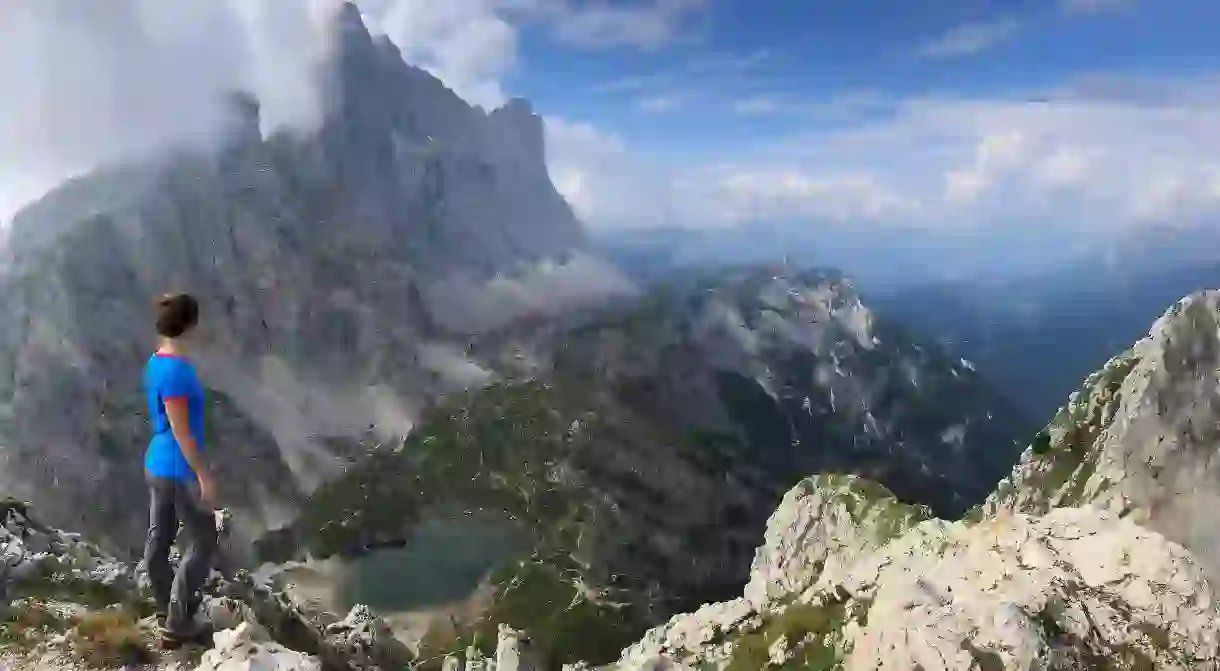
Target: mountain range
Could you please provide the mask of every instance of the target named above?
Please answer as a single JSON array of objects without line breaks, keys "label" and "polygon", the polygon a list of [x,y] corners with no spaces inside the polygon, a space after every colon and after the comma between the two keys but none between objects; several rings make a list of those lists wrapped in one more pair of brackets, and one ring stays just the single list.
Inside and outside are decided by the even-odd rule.
[{"label": "mountain range", "polygon": [[[1048,416],[1085,375],[1138,336],[1163,306],[1202,286],[1214,285],[1220,277],[1220,237],[1213,221],[1171,226],[1151,226],[1128,232],[1099,233],[1092,244],[1082,249],[1007,250],[995,239],[976,245],[969,237],[954,241],[939,240],[933,233],[907,230],[865,231],[829,226],[753,226],[721,230],[664,229],[592,232],[591,245],[627,273],[646,282],[663,281],[686,274],[760,263],[785,263],[794,267],[817,265],[840,267],[861,284],[864,299],[874,308],[904,324],[925,341],[941,344],[974,362],[987,379],[1003,389],[1021,390],[1009,395],[1028,417]],[[981,248],[1000,248],[990,256],[981,255]]]},{"label": "mountain range", "polygon": [[[277,654],[299,669],[443,668],[526,646],[543,667],[657,658],[755,669],[767,663],[884,659],[903,627],[868,623],[873,600],[896,613],[921,590],[886,572],[898,595],[873,599],[878,580],[850,573],[935,564],[960,572],[950,548],[979,548],[979,518],[1001,520],[1013,544],[1043,542],[1065,524],[1128,548],[1150,537],[1151,562],[1175,568],[1186,550],[1205,553],[1197,528],[1173,528],[1145,475],[1093,453],[1149,455],[1109,443],[1121,418],[1146,417],[1135,405],[1117,410],[1113,375],[1148,377],[1161,391],[1120,387],[1124,398],[1146,397],[1187,418],[1214,390],[1185,388],[1208,363],[1210,294],[1159,321],[1141,364],[1113,363],[1041,431],[1041,405],[999,365],[1014,351],[1035,358],[1032,331],[969,331],[957,319],[988,304],[986,291],[951,304],[932,290],[872,298],[841,272],[786,263],[662,269],[656,275],[588,236],[548,177],[542,120],[520,99],[490,112],[470,106],[367,29],[349,3],[330,24],[333,50],[319,68],[325,111],[318,129],[261,133],[258,101],[241,91],[224,97],[229,129],[210,150],[180,149],[99,169],[62,185],[15,217],[0,267],[0,472],[6,589],[20,598],[6,610],[2,640],[49,669],[101,648],[105,664],[133,663],[148,631],[148,598],[129,562],[143,543],[145,499],[140,463],[148,432],[138,374],[152,349],[151,298],[164,290],[187,290],[202,299],[204,320],[193,356],[208,387],[206,449],[216,455],[222,499],[238,521],[224,563],[208,587],[209,612],[230,624],[210,657],[168,668],[225,669],[224,660]],[[1156,502],[1147,531],[1053,508],[1081,500],[1084,492],[1126,517],[1125,500]],[[1119,644],[1077,631],[1055,610],[1056,648],[1102,656]],[[1194,428],[1142,420],[1125,441]],[[1074,367],[1107,344],[1083,336]],[[1176,479],[1206,465],[1198,460],[1165,467]],[[1024,350],[991,342],[1026,335]],[[1170,338],[1187,338],[1189,351],[1169,347]],[[911,631],[931,621],[904,615]],[[1187,638],[1211,631],[1188,623]],[[112,628],[127,637],[108,649]]]},{"label": "mountain range", "polygon": [[[1015,467],[986,500],[957,522],[934,518],[926,508],[900,502],[884,487],[853,475],[823,474],[804,478],[785,494],[768,521],[740,596],[709,602],[649,630],[614,656],[609,641],[630,637],[621,614],[640,602],[620,601],[628,592],[588,589],[581,572],[587,517],[604,491],[590,490],[551,519],[558,539],[567,533],[568,551],[559,557],[532,554],[513,572],[498,572],[492,613],[528,627],[488,620],[489,630],[465,640],[401,643],[388,623],[358,604],[344,617],[316,610],[291,582],[214,574],[204,603],[222,630],[202,658],[159,658],[147,646],[152,629],[147,592],[134,588],[137,575],[87,542],[39,523],[27,504],[0,501],[5,594],[10,597],[0,629],[0,661],[18,671],[65,671],[139,664],[158,669],[218,671],[239,666],[299,671],[407,668],[512,671],[560,668],[578,646],[554,647],[560,633],[609,663],[565,663],[563,670],[720,669],[952,669],[1210,669],[1220,662],[1220,604],[1214,592],[1216,523],[1205,512],[1215,500],[1214,446],[1220,348],[1220,293],[1193,294],[1173,305],[1141,340],[1089,376],[1021,455]],[[526,392],[486,391],[488,400],[434,421],[415,450],[447,438],[455,448],[467,437],[446,421],[476,429],[479,409],[501,404],[487,419],[499,429],[509,415],[546,437],[509,472],[522,475],[541,457],[590,449],[582,424],[555,438],[573,399],[536,387]],[[420,490],[401,484],[414,474],[379,470],[381,477],[351,490],[356,514],[327,519],[317,538],[350,538],[354,522],[390,527],[394,510],[381,508],[381,520],[367,519],[358,502],[397,489],[400,500]],[[460,492],[439,495],[451,501],[481,491],[484,504],[501,505],[514,498],[504,490],[545,482],[560,486],[525,495],[516,509],[530,516],[542,509],[528,503],[580,491],[535,471],[534,476],[487,487],[478,472]],[[475,467],[422,454],[413,462],[467,475]],[[545,575],[561,558],[578,578],[566,591]],[[390,470],[405,460],[382,452],[380,464]],[[732,533],[733,522],[721,519],[713,527]]]}]

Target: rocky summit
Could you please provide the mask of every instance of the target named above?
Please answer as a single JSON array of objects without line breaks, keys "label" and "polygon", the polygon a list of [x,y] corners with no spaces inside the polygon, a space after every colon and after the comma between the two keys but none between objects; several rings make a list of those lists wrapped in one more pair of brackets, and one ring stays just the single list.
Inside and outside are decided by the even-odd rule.
[{"label": "rocky summit", "polygon": [[993,515],[1005,512],[1040,514],[1052,507],[1089,505],[1131,518],[1192,550],[1212,571],[1220,575],[1220,519],[1203,513],[1220,507],[1220,471],[1213,454],[1220,441],[1220,293],[1210,291],[1189,296],[1173,306],[1134,347],[1110,360],[1101,370],[1090,376],[1023,454],[1019,464],[981,508],[980,514]]},{"label": "rocky summit", "polygon": [[[242,573],[229,577],[216,574],[208,587],[208,608],[220,626],[213,648],[197,659],[158,659],[142,646],[141,598],[135,573],[70,535],[36,524],[24,503],[5,503],[5,551],[6,573],[5,662],[15,669],[67,669],[142,664],[181,669],[373,669],[430,668],[472,671],[566,668],[632,671],[664,669],[820,669],[953,670],[1220,669],[1220,614],[1206,534],[1172,537],[1178,530],[1206,528],[1206,515],[1180,506],[1176,526],[1169,525],[1153,504],[1182,492],[1183,475],[1166,479],[1155,470],[1163,462],[1194,473],[1202,452],[1183,451],[1186,444],[1131,432],[1146,405],[1151,417],[1186,418],[1190,408],[1206,408],[1217,393],[1214,363],[1207,353],[1220,349],[1220,304],[1210,291],[1189,297],[1169,310],[1136,347],[1098,372],[1034,441],[992,496],[960,521],[937,519],[928,508],[901,502],[884,487],[853,474],[808,476],[788,492],[770,518],[740,596],[703,604],[649,631],[606,663],[556,660],[554,631],[565,622],[543,617],[534,632],[499,623],[487,639],[437,656],[398,640],[391,625],[359,605],[343,618],[320,612],[277,584]],[[536,589],[526,571],[508,582],[523,591],[513,608],[546,612],[553,599],[576,595],[569,605],[590,618],[589,603],[608,605],[595,596]],[[1064,418],[1075,416],[1074,429],[1096,440],[1064,443]],[[1048,477],[1063,454],[1075,465],[1066,476]],[[606,616],[599,625],[612,629],[618,620]],[[572,551],[572,569],[587,555]],[[348,518],[336,518],[336,534]]]}]

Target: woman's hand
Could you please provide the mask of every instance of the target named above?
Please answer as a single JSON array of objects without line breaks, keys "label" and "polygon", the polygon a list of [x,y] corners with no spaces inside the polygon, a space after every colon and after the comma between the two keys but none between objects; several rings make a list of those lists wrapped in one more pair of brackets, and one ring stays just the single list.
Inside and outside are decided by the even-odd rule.
[{"label": "woman's hand", "polygon": [[199,486],[200,498],[202,504],[210,509],[215,509],[217,503],[215,482],[210,473],[205,470],[196,474]]}]

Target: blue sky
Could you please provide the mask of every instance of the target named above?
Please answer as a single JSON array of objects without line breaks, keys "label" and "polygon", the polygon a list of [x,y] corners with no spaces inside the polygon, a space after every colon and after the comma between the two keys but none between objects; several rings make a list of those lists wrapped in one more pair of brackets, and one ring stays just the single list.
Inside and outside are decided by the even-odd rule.
[{"label": "blue sky", "polygon": [[[1196,221],[1220,204],[1220,172],[1213,163],[1218,141],[1216,72],[1220,46],[1213,36],[1220,4],[1196,0],[1014,0],[1010,1],[920,0],[889,2],[715,0],[642,1],[569,5],[542,18],[518,7],[497,13],[515,30],[512,66],[499,72],[500,94],[528,96],[550,122],[553,177],[592,226],[712,225],[758,219],[833,220],[846,224],[984,226],[1041,220],[1073,230]],[[602,29],[570,30],[563,22],[580,23],[582,11],[601,12]],[[636,23],[614,21],[634,11]]]},{"label": "blue sky", "polygon": [[544,27],[534,26],[521,32],[518,66],[506,81],[511,91],[534,100],[546,113],[595,122],[606,129],[642,141],[682,150],[710,144],[723,145],[791,132],[825,119],[827,103],[868,96],[896,99],[931,94],[1015,96],[1093,73],[1176,76],[1213,68],[1220,49],[1214,35],[1220,5],[1202,1],[1061,3],[1053,0],[998,2],[943,0],[889,2],[714,0],[695,4],[676,18],[666,41],[594,47],[557,41]]},{"label": "blue sky", "polygon": [[[742,226],[761,221],[801,226],[908,227],[986,238],[1011,240],[1020,233],[1026,246],[1156,225],[1214,222],[1220,211],[1220,44],[1212,35],[1220,17],[1220,3],[1202,0],[434,0],[357,0],[369,28],[391,36],[409,62],[427,68],[469,101],[493,108],[511,96],[528,97],[546,120],[551,178],[591,228]],[[216,90],[235,83],[253,88],[263,101],[265,118],[288,117],[309,109],[306,72],[319,24],[339,0],[228,0],[202,4],[185,0],[120,0],[98,16],[69,12],[68,0],[49,0],[0,14],[0,86],[10,103],[0,110],[0,219],[65,176],[162,138],[192,132]],[[31,61],[46,71],[31,78]]]}]

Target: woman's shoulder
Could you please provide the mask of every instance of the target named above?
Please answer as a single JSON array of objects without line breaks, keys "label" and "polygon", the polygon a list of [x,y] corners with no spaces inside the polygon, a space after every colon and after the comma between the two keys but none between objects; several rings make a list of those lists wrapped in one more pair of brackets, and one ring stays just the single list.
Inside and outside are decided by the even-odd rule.
[{"label": "woman's shoulder", "polygon": [[150,374],[162,376],[195,376],[195,368],[193,363],[187,358],[177,355],[171,355],[160,353],[153,353],[146,365],[146,370]]}]

